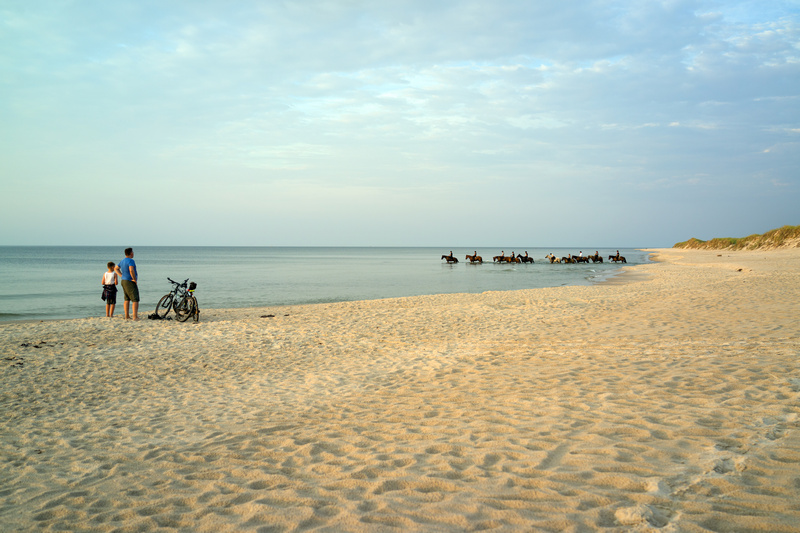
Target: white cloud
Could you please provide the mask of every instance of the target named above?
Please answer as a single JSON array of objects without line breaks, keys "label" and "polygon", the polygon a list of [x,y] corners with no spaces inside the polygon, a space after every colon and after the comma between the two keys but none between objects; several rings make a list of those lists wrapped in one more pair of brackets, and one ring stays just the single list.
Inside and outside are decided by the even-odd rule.
[{"label": "white cloud", "polygon": [[[475,210],[489,202],[523,204],[529,196],[549,205],[594,203],[600,200],[683,205],[682,192],[708,191],[706,211],[730,220],[731,202],[752,202],[754,177],[766,175],[783,184],[782,197],[798,199],[797,152],[791,148],[800,124],[798,113],[798,6],[791,1],[714,3],[697,0],[650,2],[588,0],[566,5],[536,2],[262,2],[6,3],[0,10],[0,103],[0,174],[16,179],[66,180],[88,190],[116,173],[151,184],[154,198],[164,177],[204,183],[212,206],[215,185],[228,191],[230,210],[254,183],[282,184],[285,205],[324,192],[346,208],[362,209],[365,201],[397,204],[383,212],[417,212],[422,201],[447,204],[455,192]],[[651,223],[637,223],[638,243],[663,232],[658,212]],[[748,217],[767,218],[779,210],[768,196],[762,209],[747,208]],[[598,233],[628,235],[611,220],[591,221]],[[716,200],[709,188],[727,180],[729,193]],[[33,204],[25,190],[11,191],[20,202]],[[381,224],[401,226],[405,221],[388,217]],[[676,196],[647,197],[666,188]],[[699,181],[680,176],[713,176]],[[0,244],[14,235],[0,233]],[[298,245],[308,237],[298,232]]]}]

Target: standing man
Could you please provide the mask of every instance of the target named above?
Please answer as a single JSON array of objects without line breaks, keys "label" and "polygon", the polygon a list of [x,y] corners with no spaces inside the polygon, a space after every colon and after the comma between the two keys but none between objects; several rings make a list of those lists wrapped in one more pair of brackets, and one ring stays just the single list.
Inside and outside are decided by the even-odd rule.
[{"label": "standing man", "polygon": [[[124,252],[126,257],[116,266],[116,271],[121,277],[124,296],[124,305],[125,319],[129,319],[138,320],[139,291],[138,290],[138,274],[136,269],[136,265],[133,259],[134,255],[132,248],[126,248]],[[132,316],[128,313],[131,306]]]}]

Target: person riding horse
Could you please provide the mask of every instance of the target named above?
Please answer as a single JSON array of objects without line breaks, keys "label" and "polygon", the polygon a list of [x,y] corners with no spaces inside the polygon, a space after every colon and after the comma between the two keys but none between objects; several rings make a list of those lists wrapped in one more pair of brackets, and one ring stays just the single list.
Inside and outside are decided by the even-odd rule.
[{"label": "person riding horse", "polygon": [[473,255],[469,255],[469,254],[466,255],[466,259],[470,261],[472,263],[482,263],[482,257],[478,255],[476,250]]},{"label": "person riding horse", "polygon": [[452,251],[451,250],[449,255],[442,255],[441,259],[445,259],[447,263],[458,263],[458,262],[457,258],[455,258]]}]

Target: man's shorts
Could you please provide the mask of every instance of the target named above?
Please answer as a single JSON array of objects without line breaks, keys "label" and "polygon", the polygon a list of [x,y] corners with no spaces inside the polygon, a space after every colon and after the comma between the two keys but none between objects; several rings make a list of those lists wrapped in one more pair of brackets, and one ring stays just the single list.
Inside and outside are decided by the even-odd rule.
[{"label": "man's shorts", "polygon": [[138,285],[132,281],[128,280],[122,280],[122,286],[124,294],[124,301],[139,302],[139,296]]}]

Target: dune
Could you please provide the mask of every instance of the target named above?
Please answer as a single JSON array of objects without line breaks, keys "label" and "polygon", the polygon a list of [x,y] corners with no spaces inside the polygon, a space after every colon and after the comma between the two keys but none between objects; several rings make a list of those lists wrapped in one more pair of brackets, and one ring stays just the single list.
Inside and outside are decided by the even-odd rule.
[{"label": "dune", "polygon": [[630,268],[611,282],[594,286],[429,296],[319,305],[202,311],[200,323],[95,318],[61,321],[0,324],[0,407],[0,522],[7,531],[444,531],[798,531],[800,520],[800,362],[800,248],[769,251],[652,250],[656,262]]},{"label": "dune", "polygon": [[784,226],[761,234],[755,234],[742,238],[714,238],[707,241],[695,238],[675,244],[673,248],[715,250],[753,250],[760,251],[800,247],[800,226]]}]

